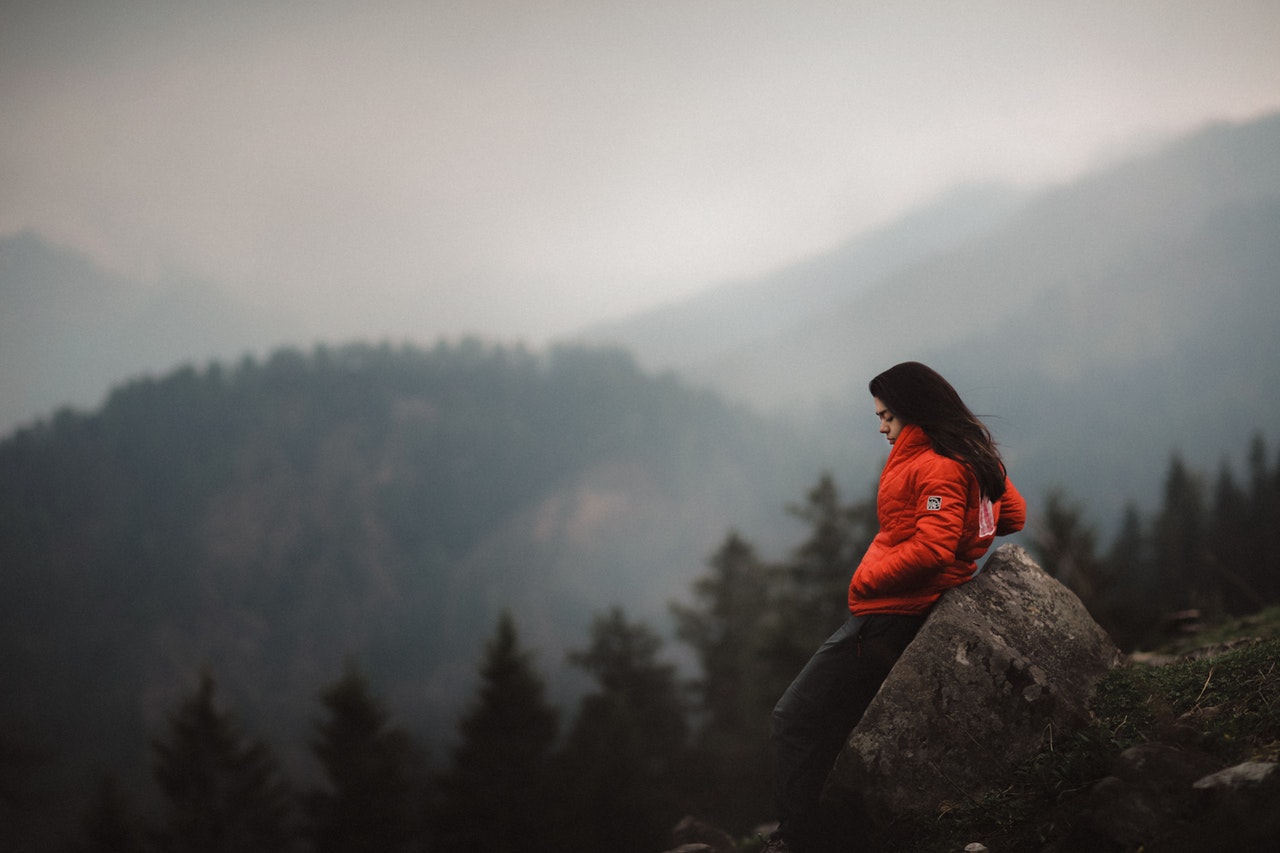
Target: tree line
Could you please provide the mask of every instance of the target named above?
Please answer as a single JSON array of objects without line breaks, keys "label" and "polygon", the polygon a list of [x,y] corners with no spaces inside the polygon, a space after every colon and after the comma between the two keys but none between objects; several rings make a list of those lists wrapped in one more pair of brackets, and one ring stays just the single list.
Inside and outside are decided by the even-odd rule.
[{"label": "tree line", "polygon": [[113,776],[104,779],[70,849],[80,853],[184,853],[188,851],[313,851],[317,853],[449,851],[631,851],[651,853],[669,846],[671,829],[683,814],[696,813],[728,826],[747,827],[770,816],[769,712],[773,702],[815,644],[843,618],[843,572],[874,530],[870,503],[844,506],[832,479],[825,475],[793,513],[810,524],[811,534],[786,561],[767,563],[737,532],[730,532],[693,588],[693,602],[672,604],[679,638],[695,650],[701,673],[690,681],[666,657],[660,633],[616,607],[594,617],[587,646],[570,652],[566,662],[588,674],[591,683],[570,721],[546,697],[546,679],[520,640],[515,617],[503,612],[485,646],[475,696],[457,724],[455,744],[439,765],[391,715],[356,662],[319,695],[323,713],[314,721],[307,744],[321,776],[301,789],[290,783],[269,743],[249,736],[233,712],[218,701],[216,679],[209,670],[169,714],[166,730],[151,742],[153,805],[144,812]]},{"label": "tree line", "polygon": [[[268,744],[249,738],[216,699],[214,678],[208,672],[169,717],[168,729],[153,742],[153,778],[160,802],[143,820],[108,778],[81,828],[79,851],[385,851],[655,851],[669,846],[671,828],[683,814],[697,814],[743,834],[771,814],[769,723],[772,705],[814,649],[844,618],[847,575],[875,532],[874,497],[847,502],[826,474],[788,511],[808,527],[803,541],[781,559],[766,560],[736,531],[729,532],[691,588],[691,601],[672,603],[677,638],[694,650],[698,666],[687,680],[665,656],[662,636],[616,607],[594,618],[587,646],[569,653],[567,662],[588,674],[591,684],[570,720],[546,699],[546,682],[509,612],[501,616],[485,647],[474,697],[458,723],[455,744],[438,767],[391,716],[355,663],[319,696],[324,709],[307,742],[323,777],[302,791],[288,784]],[[1259,436],[1250,446],[1243,481],[1225,462],[1211,488],[1174,455],[1160,505],[1149,517],[1130,507],[1110,548],[1102,549],[1080,506],[1058,491],[1034,509],[1030,545],[1043,567],[1071,587],[1124,647],[1160,634],[1171,615],[1196,607],[1207,617],[1237,615],[1280,601],[1274,531],[1280,528],[1280,463]]]},{"label": "tree line", "polygon": [[1239,476],[1230,462],[1224,459],[1213,479],[1190,469],[1177,452],[1172,455],[1165,477],[1161,504],[1146,516],[1134,504],[1126,508],[1110,545],[1102,546],[1096,521],[1087,518],[1085,506],[1058,490],[1049,494],[1038,512],[1030,545],[1044,567],[1077,593],[1090,611],[1125,650],[1160,641],[1162,635],[1226,617],[1248,615],[1280,600],[1280,463],[1280,453],[1273,457],[1260,433],[1251,440],[1245,456],[1245,473]]},{"label": "tree line", "polygon": [[654,657],[661,642],[649,629],[615,610],[596,619],[589,648],[573,653],[571,661],[593,675],[597,689],[582,698],[577,721],[562,736],[559,711],[545,697],[545,684],[508,613],[502,616],[486,648],[477,695],[458,725],[458,740],[444,769],[432,770],[425,750],[396,722],[355,663],[319,695],[324,713],[314,721],[307,744],[321,777],[307,788],[290,784],[271,745],[248,735],[233,712],[218,702],[215,677],[207,670],[169,716],[166,730],[151,743],[155,805],[144,813],[112,774],[105,777],[68,850],[80,853],[289,853],[411,853],[430,850],[489,851],[659,850],[670,831],[669,815],[678,812],[681,789],[672,785],[685,761],[687,722],[674,667]]}]

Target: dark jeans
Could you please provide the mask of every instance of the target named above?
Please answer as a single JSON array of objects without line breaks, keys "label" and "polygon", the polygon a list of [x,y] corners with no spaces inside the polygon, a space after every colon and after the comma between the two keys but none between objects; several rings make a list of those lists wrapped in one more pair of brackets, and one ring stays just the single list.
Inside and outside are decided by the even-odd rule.
[{"label": "dark jeans", "polygon": [[817,650],[777,703],[772,716],[772,738],[775,760],[775,795],[781,834],[803,849],[803,840],[821,834],[821,818],[818,807],[822,788],[845,739],[856,725],[893,666],[925,620],[925,615],[874,614],[866,616],[852,616]]}]

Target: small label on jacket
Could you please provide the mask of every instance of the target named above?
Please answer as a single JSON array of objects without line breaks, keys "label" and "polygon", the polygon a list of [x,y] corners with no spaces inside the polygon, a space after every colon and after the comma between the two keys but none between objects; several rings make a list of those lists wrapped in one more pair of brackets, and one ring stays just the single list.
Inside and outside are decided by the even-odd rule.
[{"label": "small label on jacket", "polygon": [[985,497],[980,501],[979,514],[979,533],[980,537],[984,537],[993,536],[996,531],[996,526],[994,518],[993,506],[991,501]]},{"label": "small label on jacket", "polygon": [[942,507],[942,498],[939,496],[928,496],[926,508],[930,511],[939,511]]}]

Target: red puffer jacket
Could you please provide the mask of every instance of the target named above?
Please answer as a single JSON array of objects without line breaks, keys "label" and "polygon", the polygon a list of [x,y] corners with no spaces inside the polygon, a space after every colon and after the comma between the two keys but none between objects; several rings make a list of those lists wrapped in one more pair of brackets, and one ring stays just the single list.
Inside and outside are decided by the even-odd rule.
[{"label": "red puffer jacket", "polygon": [[996,535],[1006,535],[1020,530],[1025,522],[1025,501],[1008,479],[1005,494],[996,502],[983,501],[977,480],[968,466],[935,452],[922,428],[909,424],[904,426],[891,451],[880,479],[877,500],[879,530],[852,577],[849,589],[849,609],[855,614],[886,613],[911,614],[926,612],[944,591],[968,581],[976,573],[976,563],[990,547]]}]

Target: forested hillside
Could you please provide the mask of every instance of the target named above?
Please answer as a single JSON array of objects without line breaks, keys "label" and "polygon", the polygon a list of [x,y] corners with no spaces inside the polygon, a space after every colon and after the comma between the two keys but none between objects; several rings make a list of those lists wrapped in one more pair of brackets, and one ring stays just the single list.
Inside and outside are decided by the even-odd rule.
[{"label": "forested hillside", "polygon": [[204,665],[251,725],[299,749],[313,699],[349,659],[360,662],[425,742],[446,740],[475,677],[482,641],[504,609],[515,614],[529,645],[554,664],[584,636],[592,614],[615,602],[645,619],[662,619],[668,600],[682,595],[723,532],[732,525],[783,530],[781,509],[822,464],[797,452],[804,443],[671,378],[647,377],[622,353],[560,348],[544,356],[467,342],[426,350],[367,346],[280,352],[267,360],[187,369],[123,386],[94,414],[62,413],[0,443],[0,677],[5,685],[0,710],[7,737],[52,757],[50,767],[64,774],[94,774],[105,766],[133,774],[145,767],[147,738]]}]

